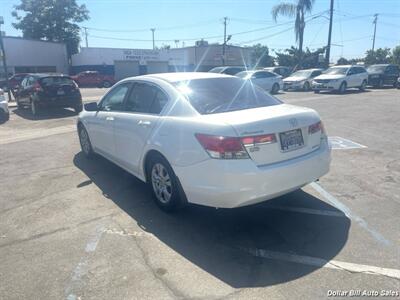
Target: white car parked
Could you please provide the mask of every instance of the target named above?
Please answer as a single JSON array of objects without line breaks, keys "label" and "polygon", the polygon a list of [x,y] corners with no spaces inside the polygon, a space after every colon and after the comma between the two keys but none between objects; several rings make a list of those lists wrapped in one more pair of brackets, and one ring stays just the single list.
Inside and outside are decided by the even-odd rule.
[{"label": "white car parked", "polygon": [[340,66],[335,66],[328,69],[321,75],[314,78],[312,87],[317,94],[322,90],[334,91],[338,91],[343,94],[347,88],[358,88],[362,91],[365,90],[368,80],[368,74],[365,68],[361,66],[353,65],[344,65]]},{"label": "white car parked", "polygon": [[283,79],[283,85],[284,83],[283,90],[286,90],[285,91],[290,89],[295,90],[299,90],[308,91],[311,89],[313,78],[317,76],[322,75],[321,74],[323,70],[321,69],[307,69],[305,70],[300,70]]},{"label": "white car parked", "polygon": [[8,102],[5,97],[2,89],[0,89],[0,122],[3,122],[9,120],[9,113]]},{"label": "white car parked", "polygon": [[151,187],[156,203],[164,210],[171,211],[189,202],[214,207],[232,208],[264,201],[292,191],[316,180],[328,172],[330,164],[330,147],[319,116],[314,110],[285,104],[248,81],[233,76],[211,73],[167,73],[141,76],[124,79],[117,84],[97,103],[93,102],[85,105],[85,110],[79,114],[77,127],[83,153],[90,158],[95,153],[100,154],[145,182]]},{"label": "white car parked", "polygon": [[283,85],[282,76],[272,72],[263,70],[254,70],[252,71],[244,71],[237,74],[235,75],[238,77],[242,78],[246,80],[250,80],[255,84],[259,86],[265,90],[270,92],[270,93],[274,94],[278,93],[281,88],[283,88]]}]

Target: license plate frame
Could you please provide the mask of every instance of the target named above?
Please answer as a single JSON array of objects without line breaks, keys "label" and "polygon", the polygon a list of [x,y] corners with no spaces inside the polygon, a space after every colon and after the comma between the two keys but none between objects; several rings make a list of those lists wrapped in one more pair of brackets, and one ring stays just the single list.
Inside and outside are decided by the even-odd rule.
[{"label": "license plate frame", "polygon": [[[299,149],[303,147],[304,147],[304,140],[301,129],[294,129],[292,130],[291,130],[279,133],[280,143],[282,152],[287,152]],[[290,140],[292,141],[287,141]]]}]

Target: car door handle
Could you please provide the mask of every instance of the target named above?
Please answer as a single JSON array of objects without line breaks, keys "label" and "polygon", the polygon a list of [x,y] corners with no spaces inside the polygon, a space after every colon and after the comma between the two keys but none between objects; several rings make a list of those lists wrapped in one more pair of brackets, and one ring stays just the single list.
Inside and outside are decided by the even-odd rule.
[{"label": "car door handle", "polygon": [[140,120],[138,123],[138,125],[145,127],[147,127],[151,125],[151,122],[150,121],[146,121]]},{"label": "car door handle", "polygon": [[114,121],[114,117],[110,116],[108,116],[107,118],[106,116],[106,121]]}]

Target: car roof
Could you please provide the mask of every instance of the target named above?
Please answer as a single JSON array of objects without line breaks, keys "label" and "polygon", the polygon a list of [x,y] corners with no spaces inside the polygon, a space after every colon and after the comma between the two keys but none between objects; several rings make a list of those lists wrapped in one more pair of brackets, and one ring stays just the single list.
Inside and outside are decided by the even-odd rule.
[{"label": "car roof", "polygon": [[31,76],[39,78],[50,77],[71,77],[68,75],[57,73],[30,73],[28,74],[27,75],[27,76]]},{"label": "car roof", "polygon": [[127,78],[124,80],[146,79],[159,79],[172,83],[180,81],[186,81],[198,79],[224,78],[232,78],[233,76],[218,73],[200,72],[178,72],[174,73],[162,73],[145,75]]}]

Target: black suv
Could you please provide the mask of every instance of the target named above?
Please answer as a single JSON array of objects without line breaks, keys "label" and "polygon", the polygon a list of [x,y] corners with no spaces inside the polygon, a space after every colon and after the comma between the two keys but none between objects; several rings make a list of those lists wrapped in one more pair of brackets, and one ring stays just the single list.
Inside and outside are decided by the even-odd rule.
[{"label": "black suv", "polygon": [[397,80],[400,75],[400,69],[397,65],[387,64],[376,64],[368,67],[367,70],[369,74],[368,79],[368,83],[370,86],[382,88],[385,85],[390,85],[395,87],[397,82]]},{"label": "black suv", "polygon": [[30,107],[31,111],[34,116],[38,115],[41,109],[47,107],[73,108],[77,114],[83,109],[81,93],[76,83],[69,76],[50,74],[30,74],[25,77],[20,86],[18,86],[15,95],[18,107],[18,108],[22,108],[26,106]]}]

